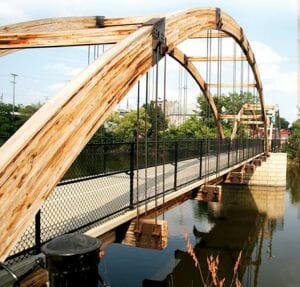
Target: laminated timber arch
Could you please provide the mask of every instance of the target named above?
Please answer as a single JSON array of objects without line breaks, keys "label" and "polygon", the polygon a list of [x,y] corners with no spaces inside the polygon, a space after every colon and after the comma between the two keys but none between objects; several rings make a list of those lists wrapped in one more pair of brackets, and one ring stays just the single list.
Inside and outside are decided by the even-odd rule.
[{"label": "laminated timber arch", "polygon": [[[0,149],[0,260],[3,261],[8,255],[34,217],[36,213],[81,151],[117,104],[135,84],[153,65],[153,24],[152,17],[138,17],[109,19],[101,17],[85,17],[81,18],[71,18],[42,20],[0,27],[0,53],[4,55],[24,48],[69,46],[106,43],[117,43],[101,57],[91,64],[26,122]],[[241,28],[230,16],[213,7],[208,9],[192,9],[165,16],[165,30],[166,48],[165,52],[169,53],[179,61],[182,56],[176,49],[177,45],[189,38],[204,37],[208,29],[217,30],[235,39],[242,49],[253,71],[265,122],[263,91],[254,55],[248,41]],[[193,65],[184,65],[197,81],[198,77],[193,70]],[[204,91],[208,91],[206,83],[197,82]],[[214,115],[217,120],[220,115]]]}]

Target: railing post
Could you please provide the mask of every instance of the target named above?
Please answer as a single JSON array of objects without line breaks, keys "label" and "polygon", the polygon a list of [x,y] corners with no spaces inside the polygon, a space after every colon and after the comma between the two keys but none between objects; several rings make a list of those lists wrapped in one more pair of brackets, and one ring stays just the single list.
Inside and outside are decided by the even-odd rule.
[{"label": "railing post", "polygon": [[206,147],[206,151],[207,163],[208,168],[207,168],[205,176],[208,176],[210,173],[210,169],[209,171],[210,167],[210,161],[209,163],[210,159],[210,139],[207,139]]},{"label": "railing post", "polygon": [[243,138],[241,139],[242,143],[243,155],[243,162],[245,159],[245,139]]},{"label": "railing post", "polygon": [[134,197],[133,193],[134,187],[134,142],[131,142],[130,145],[130,173],[129,171],[130,179],[130,201],[129,208],[132,209],[134,208],[134,201],[133,203]]},{"label": "railing post", "polygon": [[239,140],[235,139],[235,143],[236,153],[236,165],[238,162],[238,141]]},{"label": "railing post", "polygon": [[250,153],[249,142],[249,138],[247,138],[247,159],[251,158],[250,157]]},{"label": "railing post", "polygon": [[178,165],[177,167],[178,159],[178,143],[176,140],[174,148],[174,190],[178,189],[177,188],[177,171]]},{"label": "railing post", "polygon": [[103,143],[103,170],[105,174],[107,170],[107,164],[106,153],[106,148],[107,150],[106,145],[107,144]]},{"label": "railing post", "polygon": [[230,160],[231,146],[231,139],[228,139],[228,169],[230,166]]},{"label": "railing post", "polygon": [[200,140],[199,155],[199,177],[201,180],[202,176],[202,159],[203,155],[202,154],[203,146],[203,142],[204,141]]},{"label": "railing post", "polygon": [[218,137],[217,142],[217,151],[216,166],[216,173],[218,174],[220,167],[220,140]]},{"label": "railing post", "polygon": [[35,216],[35,250],[36,254],[39,254],[41,251],[41,211],[39,210]]}]

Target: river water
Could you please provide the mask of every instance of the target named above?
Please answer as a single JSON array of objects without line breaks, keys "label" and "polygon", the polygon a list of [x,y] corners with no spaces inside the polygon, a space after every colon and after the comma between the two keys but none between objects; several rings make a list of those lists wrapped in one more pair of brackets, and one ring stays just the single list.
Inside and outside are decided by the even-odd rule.
[{"label": "river water", "polygon": [[[267,188],[261,187],[251,188],[236,186],[223,186],[221,203],[208,203],[195,200],[188,200],[164,213],[164,218],[168,223],[168,243],[165,249],[159,250],[139,248],[117,243],[112,244],[105,248],[106,253],[99,266],[100,274],[111,287],[166,286],[186,287],[195,286],[203,286],[205,282],[211,281],[211,277],[208,277],[207,260],[211,255],[219,258],[217,276],[220,280],[225,278],[225,286],[230,286],[234,276],[233,271],[241,250],[242,252],[237,275],[243,286],[300,286],[300,245],[300,168],[294,167],[289,167],[287,173],[287,188]],[[201,279],[199,268],[195,268],[195,262],[187,252],[185,234],[187,234],[199,262],[203,279]],[[232,286],[236,286],[234,279]]]}]

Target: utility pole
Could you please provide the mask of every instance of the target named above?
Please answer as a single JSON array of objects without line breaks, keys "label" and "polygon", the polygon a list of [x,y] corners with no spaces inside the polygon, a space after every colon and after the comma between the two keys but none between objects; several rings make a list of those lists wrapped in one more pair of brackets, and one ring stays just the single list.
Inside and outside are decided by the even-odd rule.
[{"label": "utility pole", "polygon": [[4,96],[3,92],[1,93],[0,102],[3,103],[3,100]]},{"label": "utility pole", "polygon": [[14,119],[15,111],[15,91],[16,81],[16,77],[19,75],[12,73],[11,72],[11,77],[12,75],[13,79],[11,82],[13,85],[13,108],[12,113]]}]

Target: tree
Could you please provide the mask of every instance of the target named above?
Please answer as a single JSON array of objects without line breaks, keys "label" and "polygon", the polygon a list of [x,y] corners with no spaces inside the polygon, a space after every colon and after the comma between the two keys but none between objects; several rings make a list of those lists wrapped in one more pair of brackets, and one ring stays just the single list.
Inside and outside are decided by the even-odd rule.
[{"label": "tree", "polygon": [[291,129],[292,134],[289,138],[288,142],[287,147],[288,156],[298,162],[300,162],[300,119],[299,119],[294,122],[293,123]]},{"label": "tree", "polygon": [[[280,128],[283,129],[287,129],[289,128],[289,124],[291,124],[285,119],[286,118],[280,117]],[[278,126],[278,118],[276,118],[276,126]]]},{"label": "tree", "polygon": [[156,105],[155,101],[151,101],[151,103],[146,106],[145,104],[142,109],[146,110],[149,122],[148,136],[152,138],[156,137],[155,136],[155,130],[157,127],[157,136],[161,138],[163,131],[165,131],[168,127],[168,122],[160,106]]},{"label": "tree", "polygon": [[0,103],[0,136],[2,140],[0,144],[6,140],[8,138],[26,122],[41,106],[41,104],[33,104],[25,106],[21,105],[19,105],[15,106],[15,113],[13,116],[12,112],[13,108],[11,104]]},{"label": "tree", "polygon": [[[242,93],[230,93],[227,95],[223,95],[219,97],[215,95],[213,97],[218,113],[221,114],[225,108],[226,114],[237,115],[243,105],[247,103],[254,103],[254,99],[252,94],[247,92]],[[196,111],[202,119],[203,123],[212,133],[217,134],[216,124],[214,119],[213,114],[205,97],[200,95],[197,100],[198,104],[197,111]],[[222,121],[222,125],[224,130],[225,136],[230,136],[233,126],[233,121]],[[242,137],[246,135],[245,131],[245,127],[239,126],[237,134],[238,137]]]},{"label": "tree", "polygon": [[193,115],[178,127],[174,125],[173,125],[169,128],[166,136],[173,139],[178,138],[184,138],[195,139],[213,137],[215,136],[215,133],[210,129],[207,126],[203,121],[203,120],[195,115]]},{"label": "tree", "polygon": [[[119,118],[115,126],[112,127],[112,133],[114,137],[115,138],[121,140],[132,140],[136,138],[138,132],[138,134],[139,138],[144,138],[145,136],[145,127],[146,113],[144,108],[140,108],[139,115],[139,122],[137,122],[137,111],[132,111]],[[150,120],[148,117],[147,124],[147,129],[150,130],[151,126]]]}]

